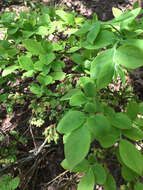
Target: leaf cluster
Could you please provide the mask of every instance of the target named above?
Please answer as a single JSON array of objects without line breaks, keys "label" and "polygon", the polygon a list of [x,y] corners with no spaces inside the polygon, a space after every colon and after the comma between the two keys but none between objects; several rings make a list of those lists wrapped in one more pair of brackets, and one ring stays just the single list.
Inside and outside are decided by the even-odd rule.
[{"label": "leaf cluster", "polygon": [[[52,7],[48,8],[41,6],[39,11],[22,12],[18,17],[15,13],[6,12],[1,15],[0,23],[2,28],[6,30],[4,39],[0,41],[0,87],[4,89],[0,97],[0,102],[9,105],[10,109],[15,102],[11,97],[11,92],[15,93],[18,89],[12,88],[11,84],[15,84],[18,79],[23,80],[29,78],[30,82],[27,92],[18,93],[18,99],[25,101],[24,97],[29,97],[31,101],[31,107],[35,110],[35,114],[45,118],[39,114],[47,111],[45,110],[53,102],[53,117],[56,104],[59,110],[61,120],[56,121],[58,124],[57,129],[59,133],[63,134],[63,138],[65,155],[65,159],[61,165],[66,169],[75,172],[85,172],[84,176],[81,180],[78,186],[78,190],[93,190],[95,183],[103,186],[105,190],[116,190],[116,183],[107,166],[104,159],[104,153],[102,159],[92,153],[89,155],[91,143],[98,142],[103,153],[107,152],[111,149],[116,156],[121,169],[122,176],[127,183],[127,188],[131,189],[133,184],[135,190],[141,189],[143,185],[139,181],[139,177],[143,175],[143,155],[135,146],[136,142],[143,140],[142,119],[137,116],[143,114],[142,104],[132,100],[128,101],[127,107],[121,112],[117,112],[108,104],[108,99],[103,101],[101,91],[109,86],[111,82],[116,81],[119,75],[124,85],[125,83],[125,70],[138,68],[143,65],[143,46],[142,33],[143,21],[136,18],[143,12],[140,8],[129,10],[123,13],[117,9],[112,9],[115,17],[113,20],[106,22],[99,21],[96,15],[90,20],[76,14],[75,12],[69,13],[61,9],[57,10]],[[78,76],[78,81],[75,85],[69,78],[73,79]],[[60,92],[52,89],[58,89],[60,82]],[[37,106],[37,100],[41,102]],[[70,84],[67,85],[66,79]],[[58,105],[55,103],[58,99]],[[64,110],[66,112],[63,117]]]}]

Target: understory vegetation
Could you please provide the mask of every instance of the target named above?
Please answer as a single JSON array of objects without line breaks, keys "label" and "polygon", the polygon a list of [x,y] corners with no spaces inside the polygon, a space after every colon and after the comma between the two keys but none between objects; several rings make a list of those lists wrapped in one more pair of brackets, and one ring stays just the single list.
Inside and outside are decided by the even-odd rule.
[{"label": "understory vegetation", "polygon": [[[65,159],[62,161],[61,165],[64,169],[78,174],[85,173],[77,185],[77,190],[93,190],[96,184],[103,187],[106,190],[116,190],[118,186],[122,190],[139,190],[143,189],[142,176],[143,178],[143,155],[142,151],[143,129],[143,104],[139,98],[134,94],[132,87],[128,84],[126,80],[130,70],[143,66],[143,19],[139,17],[143,12],[141,8],[135,3],[132,10],[127,10],[123,13],[118,8],[113,8],[114,19],[104,22],[99,20],[95,12],[91,20],[79,15],[75,11],[70,12],[66,11],[62,8],[47,7],[40,5],[35,9],[23,12],[17,15],[15,11],[11,12],[4,12],[0,17],[0,30],[4,30],[4,37],[0,41],[0,109],[6,111],[8,115],[12,115],[20,107],[24,107],[28,104],[28,109],[30,113],[27,128],[23,129],[31,131],[31,138],[34,145],[34,149],[28,152],[27,156],[29,160],[33,157],[37,157],[45,147],[53,143],[58,144],[61,139],[63,139]],[[10,166],[17,167],[18,160],[17,153],[19,144],[24,147],[28,145],[29,139],[21,133],[17,125],[16,127],[6,132],[0,127],[0,174],[0,190],[13,190],[22,184],[22,179],[19,172],[11,173],[5,169]],[[42,140],[41,146],[37,147],[35,141],[34,131],[38,131],[39,136]],[[112,168],[112,164],[116,166],[119,170],[120,176],[116,178]],[[123,181],[119,185],[118,181]]]}]

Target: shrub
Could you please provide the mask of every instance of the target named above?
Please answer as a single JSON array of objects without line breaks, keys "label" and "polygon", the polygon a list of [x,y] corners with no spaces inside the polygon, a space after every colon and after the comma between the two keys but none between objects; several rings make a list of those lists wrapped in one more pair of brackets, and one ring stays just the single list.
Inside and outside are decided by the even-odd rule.
[{"label": "shrub", "polygon": [[[107,190],[116,189],[116,184],[115,180],[106,164],[106,157],[107,153],[115,155],[123,177],[126,182],[128,189],[133,189],[137,190],[142,188],[143,184],[140,183],[139,178],[142,174],[143,170],[143,157],[141,152],[136,147],[136,142],[140,143],[143,139],[142,122],[142,118],[138,118],[138,114],[143,115],[142,107],[142,103],[137,103],[134,98],[127,99],[127,104],[123,105],[121,112],[114,112],[115,100],[119,106],[118,100],[108,92],[111,83],[117,81],[119,76],[125,86],[125,69],[135,69],[143,65],[142,58],[143,60],[142,20],[137,18],[143,11],[139,8],[128,10],[124,13],[116,9],[112,9],[115,16],[113,20],[106,22],[99,21],[96,15],[90,20],[78,15],[74,12],[68,13],[60,9],[48,8],[41,6],[39,11],[22,12],[18,17],[15,13],[6,12],[1,15],[1,26],[6,30],[4,39],[0,41],[0,58],[1,62],[0,83],[0,87],[4,89],[0,97],[0,102],[7,104],[7,110],[9,114],[12,112],[12,107],[16,102],[23,104],[26,96],[31,102],[31,107],[35,116],[30,122],[37,126],[42,126],[49,108],[52,122],[56,118],[54,125],[58,123],[57,131],[63,135],[65,158],[61,165],[66,169],[75,172],[85,172],[84,176],[81,180],[78,186],[78,190],[92,190],[95,183],[103,186]],[[14,86],[17,80],[25,80],[28,78],[31,80],[24,92]],[[91,151],[91,143],[99,143],[98,148]],[[48,129],[44,134],[48,136]],[[118,91],[118,97],[122,96]],[[55,128],[52,134],[55,135]],[[55,139],[50,136],[53,141]],[[55,114],[55,108],[57,109]]]}]

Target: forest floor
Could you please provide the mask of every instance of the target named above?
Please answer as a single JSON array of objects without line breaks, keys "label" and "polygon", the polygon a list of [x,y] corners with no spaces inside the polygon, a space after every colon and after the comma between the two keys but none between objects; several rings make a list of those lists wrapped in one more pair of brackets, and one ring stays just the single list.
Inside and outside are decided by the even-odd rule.
[{"label": "forest floor", "polygon": [[[29,157],[29,151],[34,149],[34,143],[36,143],[36,146],[40,147],[44,140],[44,138],[40,138],[42,129],[29,127],[29,122],[28,122],[32,115],[31,110],[29,107],[29,103],[28,101],[23,105],[18,107],[14,107],[13,114],[8,115],[5,108],[3,106],[0,110],[0,131],[7,135],[7,140],[6,138],[4,142],[0,142],[0,148],[4,147],[6,143],[10,144],[11,140],[9,134],[10,130],[18,130],[20,135],[27,138],[28,142],[24,146],[19,143],[18,146],[18,151],[16,155],[18,162],[3,169],[0,164],[0,175],[6,173],[12,172],[15,177],[20,171],[22,181],[21,185],[19,189],[22,190],[76,190],[75,182],[79,180],[80,176],[76,176],[76,175],[69,172],[65,172],[63,168],[59,165],[64,158],[62,139],[61,141],[60,139],[58,144],[52,143],[50,146],[45,148],[38,157]],[[67,6],[69,10],[74,10],[80,14],[87,17],[87,18],[91,18],[94,12],[96,12],[100,20],[106,21],[113,18],[112,11],[112,7],[117,7],[123,11],[128,8],[132,6],[135,0],[71,0],[63,0],[62,2]],[[136,93],[143,99],[142,95],[143,89],[143,83],[141,77],[143,71],[137,71],[139,72],[132,71],[133,85],[134,83]],[[14,10],[19,11],[26,10],[24,6],[20,4],[7,4],[0,0],[0,11],[3,12],[6,10]],[[117,167],[115,162],[115,166],[113,163],[111,168],[113,175],[118,182],[118,186],[124,182],[119,180],[120,178],[120,172]],[[0,31],[0,39],[2,39],[3,35],[2,31]],[[34,142],[30,134],[34,134],[35,142]],[[96,190],[102,190],[102,187],[96,187]]]}]

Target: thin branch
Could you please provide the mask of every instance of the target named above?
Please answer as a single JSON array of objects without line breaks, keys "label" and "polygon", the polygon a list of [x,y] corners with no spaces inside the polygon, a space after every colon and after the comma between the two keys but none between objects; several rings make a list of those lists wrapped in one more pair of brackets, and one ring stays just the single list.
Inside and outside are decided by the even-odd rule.
[{"label": "thin branch", "polygon": [[35,139],[32,128],[31,123],[30,125],[29,128],[30,126],[30,131],[33,141],[34,146],[37,151],[37,147]]},{"label": "thin branch", "polygon": [[67,169],[66,171],[65,171],[52,180],[45,185],[49,185],[55,181],[69,172]]}]

